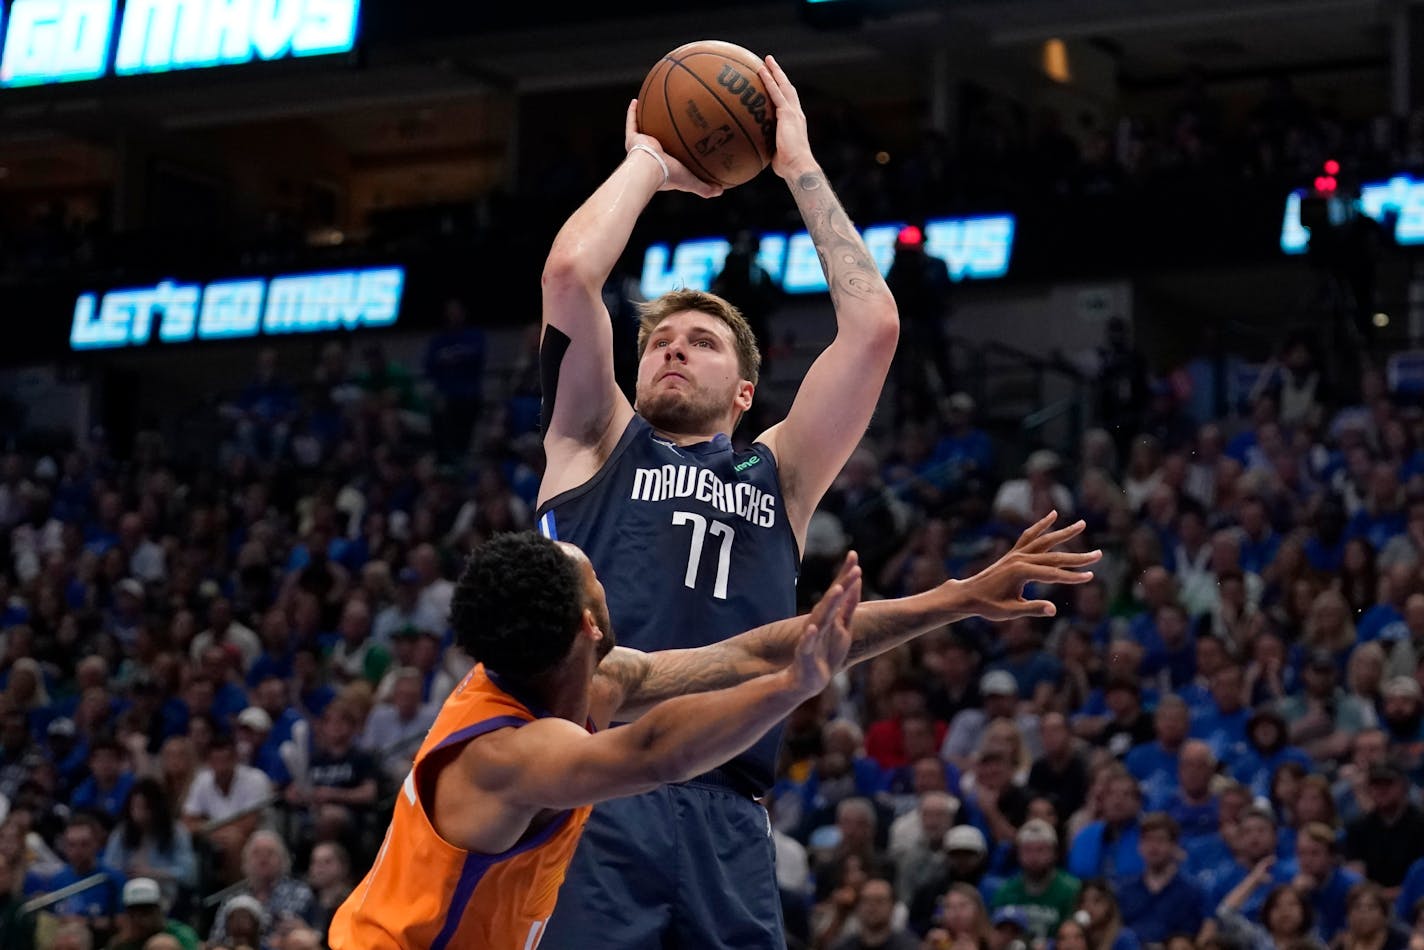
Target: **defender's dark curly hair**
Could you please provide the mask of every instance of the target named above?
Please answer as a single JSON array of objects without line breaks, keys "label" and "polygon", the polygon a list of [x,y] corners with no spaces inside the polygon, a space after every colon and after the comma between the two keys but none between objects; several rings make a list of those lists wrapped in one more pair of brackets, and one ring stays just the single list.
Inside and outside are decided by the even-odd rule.
[{"label": "defender's dark curly hair", "polygon": [[527,683],[552,670],[569,653],[584,607],[584,592],[576,563],[552,541],[530,531],[497,535],[477,548],[469,559],[453,594],[450,617],[455,642],[477,662],[504,676]]}]

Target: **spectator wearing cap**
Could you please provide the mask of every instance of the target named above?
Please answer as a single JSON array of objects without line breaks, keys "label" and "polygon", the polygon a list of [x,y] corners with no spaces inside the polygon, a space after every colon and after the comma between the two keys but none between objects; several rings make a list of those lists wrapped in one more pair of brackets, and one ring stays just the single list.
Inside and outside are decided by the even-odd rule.
[{"label": "spectator wearing cap", "polygon": [[1409,676],[1396,676],[1389,680],[1383,688],[1383,715],[1381,725],[1389,740],[1391,760],[1397,763],[1415,780],[1424,779],[1424,689],[1417,678]]},{"label": "spectator wearing cap", "polygon": [[371,711],[356,746],[376,758],[386,776],[399,783],[409,771],[415,752],[435,719],[438,709],[422,701],[423,682],[420,671],[412,667],[403,667],[396,671],[394,683],[389,700],[377,704]]},{"label": "spectator wearing cap", "polygon": [[[1274,886],[1293,882],[1296,870],[1295,862],[1277,859],[1278,831],[1275,815],[1265,806],[1251,806],[1241,815],[1237,836],[1235,861],[1210,876],[1210,906],[1216,907],[1240,889],[1244,882],[1251,881],[1251,886],[1242,890],[1233,904],[1242,916],[1254,923],[1261,923],[1261,911],[1268,895]],[[1257,872],[1264,863],[1265,871]],[[1204,875],[1199,880],[1206,881],[1208,876]]]},{"label": "spectator wearing cap", "polygon": [[1297,831],[1296,856],[1298,871],[1294,884],[1312,908],[1320,936],[1329,943],[1345,925],[1348,894],[1362,879],[1359,874],[1341,865],[1338,838],[1333,828],[1320,822],[1311,822]]},{"label": "spectator wearing cap", "polygon": [[122,896],[124,910],[114,939],[109,945],[109,950],[143,950],[148,940],[157,934],[165,934],[174,938],[183,950],[198,950],[201,944],[198,934],[186,924],[166,917],[164,896],[157,881],[145,876],[128,880],[123,889]]},{"label": "spectator wearing cap", "polygon": [[209,646],[231,646],[237,649],[241,657],[241,667],[244,672],[248,671],[263,652],[262,641],[254,631],[235,619],[231,601],[224,597],[217,597],[208,605],[208,627],[195,636],[189,647],[190,656],[195,661],[200,660]]},{"label": "spectator wearing cap", "polygon": [[989,671],[1003,670],[1012,674],[1018,687],[1020,700],[1030,703],[1034,709],[1043,710],[1050,706],[1063,675],[1062,666],[1056,658],[1042,649],[1042,638],[1032,619],[1027,617],[1019,617],[995,625],[994,635],[990,639],[998,642],[1002,651],[999,658],[988,666]]},{"label": "spectator wearing cap", "polygon": [[995,670],[986,673],[980,678],[979,689],[983,703],[982,708],[967,708],[957,714],[951,723],[940,750],[941,757],[952,763],[963,772],[969,768],[972,757],[981,744],[989,723],[996,719],[1014,719],[1033,753],[1039,751],[1037,720],[1032,714],[1018,713],[1019,691],[1017,681],[1013,674],[1005,670]]},{"label": "spectator wearing cap", "polygon": [[403,631],[417,632],[427,620],[419,605],[420,576],[415,568],[407,566],[397,572],[393,600],[377,613],[372,623],[372,637],[377,643],[389,646],[397,635]]},{"label": "spectator wearing cap", "polygon": [[1345,855],[1350,867],[1394,894],[1401,885],[1412,863],[1424,856],[1424,813],[1409,801],[1406,774],[1395,764],[1383,763],[1371,766],[1368,775],[1369,792],[1372,802],[1366,814],[1347,825],[1345,841]]},{"label": "spectator wearing cap", "polygon": [[1061,458],[1050,449],[1039,449],[1030,454],[1024,465],[1024,478],[1007,480],[1000,487],[994,498],[991,509],[994,517],[1013,527],[1022,528],[1045,516],[1051,511],[1056,511],[1060,519],[1071,520],[1075,510],[1071,491],[1056,479],[1061,466]]},{"label": "spectator wearing cap", "polygon": [[248,947],[253,948],[268,946],[261,938],[270,928],[271,918],[259,900],[247,894],[240,894],[225,901],[221,907],[208,940],[209,946],[230,946],[236,948]]},{"label": "spectator wearing cap", "polygon": [[1060,814],[1073,814],[1081,808],[1087,796],[1088,786],[1087,766],[1074,738],[1065,716],[1058,712],[1050,712],[1042,717],[1040,728],[1042,754],[1032,765],[1028,779],[1028,788],[1035,794],[1046,797],[1053,801]]},{"label": "spectator wearing cap", "polygon": [[1029,932],[1039,938],[1045,938],[1056,931],[1060,923],[1071,915],[1076,907],[1080,884],[1077,878],[1057,867],[1058,836],[1052,825],[1040,819],[1033,819],[1024,823],[1015,837],[1020,871],[1007,880],[994,894],[991,904],[995,911],[1016,910],[1024,915]]},{"label": "spectator wearing cap", "polygon": [[1133,746],[1124,758],[1124,764],[1128,771],[1139,783],[1147,808],[1155,810],[1163,808],[1178,790],[1179,758],[1190,729],[1190,711],[1184,701],[1174,693],[1162,697],[1153,715],[1154,741]]},{"label": "spectator wearing cap", "polygon": [[1018,950],[1027,946],[1026,939],[1033,937],[1030,919],[1027,913],[1021,907],[1005,907],[994,911],[990,921],[992,928],[988,943],[990,950]]},{"label": "spectator wearing cap", "polygon": [[[913,863],[906,863],[907,874],[903,886],[897,883],[897,892],[908,906],[910,924],[918,932],[924,933],[933,922],[941,897],[955,884],[965,884],[978,890],[987,877],[989,859],[987,842],[982,831],[971,825],[955,825],[944,835],[940,855],[933,863],[933,870],[920,868]],[[991,883],[991,889],[997,889],[999,883]]]},{"label": "spectator wearing cap", "polygon": [[1100,878],[1115,880],[1141,873],[1143,865],[1138,845],[1140,832],[1139,823],[1142,809],[1141,794],[1136,778],[1124,770],[1119,769],[1105,781],[1102,803],[1102,819],[1088,824],[1074,837],[1067,858],[1067,870],[1079,879]]},{"label": "spectator wearing cap", "polygon": [[265,710],[256,706],[249,706],[236,716],[234,731],[239,761],[259,769],[267,776],[276,787],[284,786],[292,777],[280,754],[280,743],[274,745],[270,740],[273,731],[271,718]]},{"label": "spectator wearing cap", "polygon": [[1123,879],[1116,888],[1124,923],[1145,944],[1162,943],[1175,933],[1197,934],[1207,913],[1205,892],[1181,867],[1180,828],[1170,816],[1157,811],[1144,817],[1139,828],[1138,847],[1143,867],[1141,872]]},{"label": "spectator wearing cap", "polygon": [[1246,728],[1251,716],[1251,711],[1246,702],[1246,684],[1242,668],[1237,663],[1226,663],[1213,677],[1211,683],[1211,702],[1203,711],[1193,716],[1192,737],[1207,742],[1217,759],[1228,766],[1233,766],[1246,749]]},{"label": "spectator wearing cap", "polygon": [[90,776],[78,786],[70,798],[70,806],[76,810],[91,810],[104,815],[107,822],[116,820],[136,781],[133,772],[125,767],[127,758],[126,751],[118,741],[110,738],[101,738],[90,747],[89,760]]},{"label": "spectator wearing cap", "polygon": [[60,840],[60,850],[67,861],[58,873],[48,878],[41,878],[32,872],[25,877],[24,894],[30,897],[55,891],[97,875],[103,879],[100,884],[73,895],[52,906],[51,911],[61,916],[81,917],[97,932],[108,933],[121,909],[121,894],[125,881],[123,873],[101,862],[99,856],[104,837],[103,827],[96,818],[86,814],[78,814],[69,821]]},{"label": "spectator wearing cap", "polygon": [[1268,799],[1272,793],[1272,782],[1277,769],[1285,763],[1297,763],[1309,772],[1313,767],[1312,759],[1304,751],[1289,744],[1286,723],[1280,714],[1270,709],[1262,709],[1254,712],[1247,726],[1247,749],[1236,761],[1231,771],[1232,777],[1248,787],[1255,796]]}]

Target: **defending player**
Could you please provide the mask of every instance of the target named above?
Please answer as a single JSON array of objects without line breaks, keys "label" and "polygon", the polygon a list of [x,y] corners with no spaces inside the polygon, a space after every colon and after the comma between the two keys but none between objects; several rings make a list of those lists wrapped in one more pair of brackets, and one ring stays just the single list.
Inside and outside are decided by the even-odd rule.
[{"label": "defending player", "polygon": [[[563,226],[552,247],[543,274],[542,370],[547,471],[538,495],[541,532],[571,541],[588,553],[606,586],[614,622],[628,645],[647,651],[706,645],[795,611],[801,545],[814,509],[865,432],[895,350],[898,312],[886,284],[812,154],[797,91],[770,56],[759,73],[773,102],[777,124],[773,171],[787,182],[821,260],[838,324],[835,338],[809,370],[785,419],[758,435],[749,452],[735,452],[728,436],[754,399],[760,356],[748,324],[726,300],[694,291],[673,292],[644,306],[635,408],[614,383],[611,325],[601,292],[642,211],[658,190],[679,190],[714,198],[721,190],[703,183],[636,128],[635,103],[629,105],[625,131],[626,159]],[[771,787],[779,727],[740,758],[672,789],[599,807],[588,826],[544,946],[553,950],[654,950],[673,940],[681,947],[779,948],[784,944],[768,827],[733,819],[742,802]],[[647,838],[667,843],[662,853],[647,854],[636,846]],[[667,870],[685,853],[699,858]],[[651,863],[664,873],[639,873]]]},{"label": "defending player", "polygon": [[[445,704],[416,756],[376,863],[334,917],[329,938],[334,950],[472,946],[529,950],[538,944],[591,803],[686,778],[740,750],[802,700],[818,693],[857,645],[860,659],[977,609],[992,617],[1044,612],[1044,602],[1021,599],[1027,581],[1074,582],[1092,575],[1071,570],[1096,558],[1051,551],[1064,532],[1044,536],[1042,523],[1007,556],[973,578],[909,598],[859,606],[859,568],[848,556],[834,585],[809,616],[771,624],[707,648],[648,654],[615,647],[604,592],[589,562],[576,548],[528,534],[502,535],[478,549],[460,582],[451,619],[457,640],[480,663]],[[748,822],[766,821],[759,804],[743,799],[739,817]],[[612,717],[631,718],[652,707],[635,725],[597,733]],[[673,700],[692,690],[718,690]]]}]

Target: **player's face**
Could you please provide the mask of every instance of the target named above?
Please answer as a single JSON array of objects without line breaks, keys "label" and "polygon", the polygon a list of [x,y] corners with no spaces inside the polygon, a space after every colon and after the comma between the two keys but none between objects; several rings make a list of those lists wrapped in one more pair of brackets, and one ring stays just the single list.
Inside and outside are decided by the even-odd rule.
[{"label": "player's face", "polygon": [[652,331],[641,359],[636,392],[636,409],[656,428],[666,432],[694,434],[708,430],[737,409],[743,411],[750,405],[750,387],[741,380],[734,336],[730,327],[713,315],[686,310],[667,317]]}]

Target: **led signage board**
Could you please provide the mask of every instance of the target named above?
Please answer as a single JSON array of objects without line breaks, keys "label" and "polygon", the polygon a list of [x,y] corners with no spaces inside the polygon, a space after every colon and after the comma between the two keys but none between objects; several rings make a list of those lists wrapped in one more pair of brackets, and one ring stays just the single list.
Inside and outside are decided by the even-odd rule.
[{"label": "led signage board", "polygon": [[74,352],[144,346],[156,339],[159,345],[391,326],[398,320],[406,273],[400,266],[367,269],[296,274],[265,278],[228,279],[202,284],[164,280],[152,286],[115,289],[102,294],[84,293],[75,300],[70,333],[70,347]]},{"label": "led signage board", "polygon": [[[1015,217],[1007,215],[934,219],[924,225],[925,252],[946,262],[953,280],[1003,278],[1009,267],[1015,228]],[[724,265],[732,243],[724,237],[687,240],[670,247],[666,243],[652,244],[645,252],[640,288],[644,296],[651,298],[673,289],[707,290]],[[813,243],[807,231],[792,234],[766,233],[759,238],[757,262],[788,294],[803,294],[827,291],[826,281]],[[863,229],[863,237],[882,274],[887,273],[893,260],[896,239],[904,224],[886,223]]]},{"label": "led signage board", "polygon": [[354,47],[358,26],[359,0],[127,0],[120,7],[116,0],[12,0],[4,22],[3,52],[0,56],[0,85],[15,86],[94,79],[109,73],[122,76],[347,52]]}]

